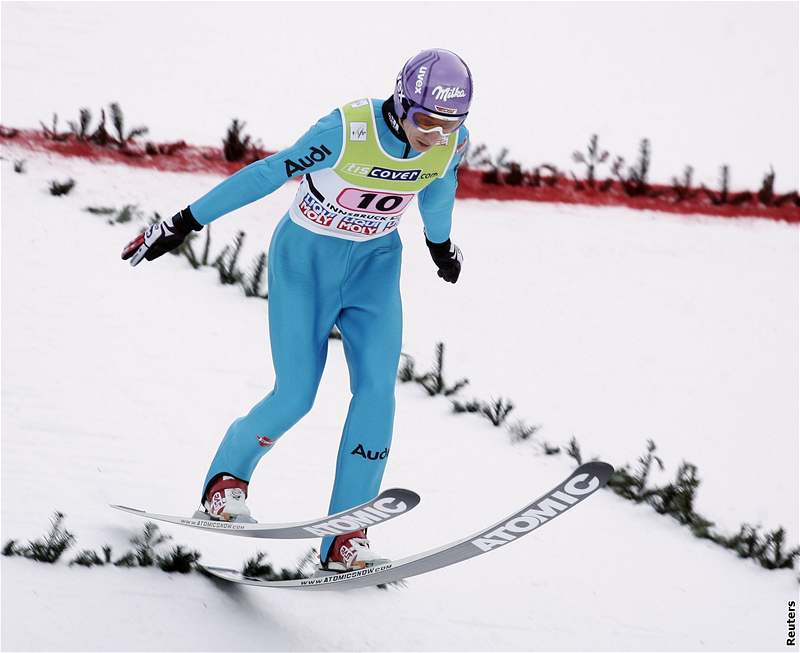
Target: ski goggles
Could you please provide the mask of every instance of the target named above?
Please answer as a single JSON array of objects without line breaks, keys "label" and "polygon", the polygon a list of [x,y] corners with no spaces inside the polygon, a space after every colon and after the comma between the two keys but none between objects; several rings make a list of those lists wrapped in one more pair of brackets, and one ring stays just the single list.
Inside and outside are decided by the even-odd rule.
[{"label": "ski goggles", "polygon": [[456,132],[465,120],[466,116],[450,117],[432,114],[420,107],[414,107],[409,111],[408,115],[416,129],[424,133],[431,133],[437,131],[443,134],[450,134]]}]

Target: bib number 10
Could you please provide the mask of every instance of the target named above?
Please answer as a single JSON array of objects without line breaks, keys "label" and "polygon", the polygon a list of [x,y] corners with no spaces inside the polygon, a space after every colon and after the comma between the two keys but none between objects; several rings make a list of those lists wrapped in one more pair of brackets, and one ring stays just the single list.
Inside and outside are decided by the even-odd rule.
[{"label": "bib number 10", "polygon": [[353,211],[359,211],[369,213],[390,215],[402,212],[414,197],[413,193],[394,194],[353,188],[347,188],[342,191],[337,199],[337,203],[344,208]]}]

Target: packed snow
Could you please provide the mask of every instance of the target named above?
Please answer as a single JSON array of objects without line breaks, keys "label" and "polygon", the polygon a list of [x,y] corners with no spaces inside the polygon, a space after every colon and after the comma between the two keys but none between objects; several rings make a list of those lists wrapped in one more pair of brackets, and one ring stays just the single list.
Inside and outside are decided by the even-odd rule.
[{"label": "packed snow", "polygon": [[[439,281],[420,238],[418,214],[407,215],[401,229],[404,242],[405,350],[427,369],[437,340],[445,341],[448,378],[470,377],[465,397],[499,395],[513,399],[518,416],[542,425],[539,437],[563,445],[575,433],[585,452],[618,463],[632,461],[654,437],[671,472],[683,457],[698,464],[703,479],[698,510],[732,530],[744,519],[789,528],[789,541],[796,541],[796,416],[791,405],[796,284],[786,272],[795,262],[797,229],[773,222],[644,216],[628,212],[472,201],[458,204],[458,235],[466,255],[463,277],[455,287]],[[170,256],[134,269],[118,260],[120,248],[139,226],[109,225],[83,208],[135,203],[148,212],[201,192],[213,179],[38,156],[29,158],[27,174],[13,174],[10,161],[3,161],[3,534],[24,540],[41,534],[53,509],[62,510],[81,548],[110,544],[121,553],[140,521],[106,508],[115,502],[179,514],[193,509],[208,461],[227,425],[272,387],[265,303],[217,283],[215,270],[193,271],[185,260]],[[478,560],[409,581],[402,591],[368,590],[324,597],[220,587],[205,579],[110,568],[48,570],[24,559],[3,559],[4,647],[81,649],[314,648],[550,649],[573,648],[768,648],[784,617],[780,606],[797,591],[793,573],[765,571],[693,536],[670,520],[604,492],[536,535]],[[395,435],[384,487],[409,486],[424,496],[419,509],[373,532],[374,545],[395,558],[438,545],[493,522],[547,489],[570,469],[570,459],[545,457],[531,444],[512,444],[507,433],[474,416],[453,416],[447,400],[429,398],[420,387],[400,385]],[[347,404],[345,363],[340,344],[332,341],[328,364],[314,410],[263,461],[252,482],[251,507],[263,521],[289,521],[324,513]],[[257,549],[268,550],[273,561],[289,567],[310,547],[308,542],[258,542],[167,528],[177,541],[200,549],[206,562],[236,567]],[[293,188],[287,187],[212,227],[212,247],[220,248],[239,228],[249,233],[245,262],[263,246]],[[53,198],[45,189],[50,178],[79,180],[71,195]],[[342,612],[368,614],[369,630],[339,627]],[[113,621],[96,630],[81,627],[88,607],[94,621]],[[43,630],[36,615],[44,608],[52,625]],[[147,597],[148,609],[120,621]],[[532,241],[507,235],[523,228]],[[231,627],[208,628],[221,618]],[[730,613],[749,616],[728,624]]]}]

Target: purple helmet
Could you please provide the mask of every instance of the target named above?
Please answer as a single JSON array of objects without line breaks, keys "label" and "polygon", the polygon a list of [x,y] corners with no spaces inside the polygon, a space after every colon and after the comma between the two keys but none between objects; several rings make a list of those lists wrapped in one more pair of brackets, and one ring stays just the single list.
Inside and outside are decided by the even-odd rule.
[{"label": "purple helmet", "polygon": [[398,76],[394,94],[394,105],[395,111],[400,120],[419,110],[449,118],[465,118],[469,111],[473,93],[473,86],[471,73],[465,62],[453,52],[443,49],[429,49],[421,52],[406,62]]}]

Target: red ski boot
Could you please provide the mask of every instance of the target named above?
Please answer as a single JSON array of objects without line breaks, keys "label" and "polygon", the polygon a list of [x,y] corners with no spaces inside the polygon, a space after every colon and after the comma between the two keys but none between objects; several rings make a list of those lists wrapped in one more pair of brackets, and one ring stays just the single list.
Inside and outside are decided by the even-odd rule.
[{"label": "red ski boot", "polygon": [[245,502],[248,488],[248,483],[229,475],[220,475],[211,482],[207,490],[205,500],[203,505],[210,517],[215,520],[253,522],[250,511]]},{"label": "red ski boot", "polygon": [[388,558],[380,556],[370,550],[365,530],[361,530],[354,532],[337,536],[334,540],[329,551],[327,560],[320,568],[330,571],[343,572],[375,566],[388,562]]}]

